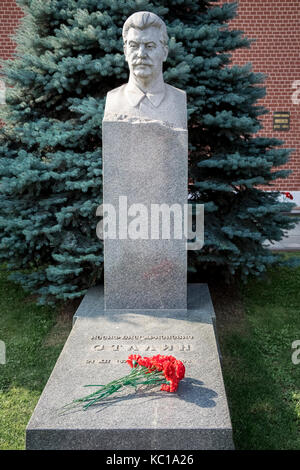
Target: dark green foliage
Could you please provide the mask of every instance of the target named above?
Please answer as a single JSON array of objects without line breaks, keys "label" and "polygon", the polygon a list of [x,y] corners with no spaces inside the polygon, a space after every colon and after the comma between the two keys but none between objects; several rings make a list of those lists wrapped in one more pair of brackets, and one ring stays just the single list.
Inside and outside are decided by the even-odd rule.
[{"label": "dark green foliage", "polygon": [[250,273],[257,274],[265,270],[266,265],[276,261],[276,257],[261,246],[265,239],[280,240],[283,229],[288,227],[291,219],[282,215],[282,211],[289,211],[291,205],[277,202],[278,192],[266,193],[256,188],[257,184],[271,185],[276,178],[285,176],[288,172],[275,169],[287,161],[289,150],[274,148],[281,143],[274,139],[251,137],[261,128],[259,116],[266,111],[256,103],[264,94],[261,75],[252,73],[250,66],[230,66],[230,53],[238,47],[249,47],[249,42],[240,31],[230,31],[226,23],[235,16],[236,4],[226,4],[221,7],[207,1],[86,0],[19,0],[26,14],[23,24],[17,34],[16,60],[6,62],[4,69],[7,84],[11,86],[7,95],[7,106],[2,107],[1,117],[5,122],[0,135],[1,208],[0,215],[1,237],[0,256],[14,272],[13,278],[31,291],[38,293],[41,301],[79,296],[101,278],[103,260],[101,243],[96,236],[96,208],[101,202],[101,126],[106,92],[127,81],[128,71],[123,57],[121,32],[124,21],[134,11],[143,10],[154,11],[166,21],[170,38],[170,51],[164,74],[166,82],[186,90],[188,95],[191,195],[194,200],[205,204],[205,247],[191,256],[190,269],[224,272],[223,276],[236,274],[245,278]]}]

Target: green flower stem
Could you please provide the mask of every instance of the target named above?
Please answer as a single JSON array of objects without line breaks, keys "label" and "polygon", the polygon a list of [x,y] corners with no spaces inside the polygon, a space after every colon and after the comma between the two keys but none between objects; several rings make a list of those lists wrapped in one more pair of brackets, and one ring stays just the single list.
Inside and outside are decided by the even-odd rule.
[{"label": "green flower stem", "polygon": [[156,370],[149,372],[147,368],[143,366],[140,366],[133,368],[130,374],[124,377],[115,380],[105,385],[87,385],[85,386],[100,387],[98,390],[93,393],[82,398],[77,399],[72,402],[73,404],[80,403],[84,402],[83,409],[85,410],[102,399],[114,393],[124,386],[131,386],[136,387],[143,384],[159,384],[168,383],[163,376],[161,371]]},{"label": "green flower stem", "polygon": [[[140,376],[142,371],[137,369],[133,369],[131,373],[126,376],[119,379],[117,379],[105,385],[88,385],[91,386],[97,386],[102,387],[102,390],[98,390],[95,392],[83,398],[75,400],[75,402],[80,401],[86,400],[103,391],[103,389],[110,389],[115,387],[113,386],[120,384],[124,385],[124,382],[129,382],[130,385],[132,381],[136,376]],[[144,373],[143,371],[143,375],[144,377]],[[146,369],[145,366],[144,369]]]}]

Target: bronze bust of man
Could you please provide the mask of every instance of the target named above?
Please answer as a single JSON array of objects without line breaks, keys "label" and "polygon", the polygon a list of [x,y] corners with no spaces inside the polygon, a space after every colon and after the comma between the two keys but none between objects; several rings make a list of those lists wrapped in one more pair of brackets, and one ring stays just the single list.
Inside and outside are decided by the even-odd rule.
[{"label": "bronze bust of man", "polygon": [[165,23],[156,14],[149,12],[137,12],[130,16],[123,25],[124,54],[129,66],[130,74],[128,83],[110,91],[107,95],[104,119],[108,119],[112,116],[121,116],[131,118],[154,120],[164,122],[176,128],[186,129],[187,125],[186,110],[186,93],[164,82],[163,77],[163,63],[166,59],[168,54],[168,37]]}]

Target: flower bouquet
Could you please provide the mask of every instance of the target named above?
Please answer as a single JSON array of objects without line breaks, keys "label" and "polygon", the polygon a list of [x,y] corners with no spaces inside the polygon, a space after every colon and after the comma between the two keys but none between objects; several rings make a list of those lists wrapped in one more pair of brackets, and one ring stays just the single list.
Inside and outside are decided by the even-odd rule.
[{"label": "flower bouquet", "polygon": [[86,387],[99,387],[95,392],[84,397],[74,400],[71,404],[66,406],[74,405],[82,403],[84,411],[91,406],[99,403],[100,401],[126,386],[132,386],[136,388],[139,385],[161,385],[161,390],[169,392],[175,392],[181,379],[183,379],[185,374],[185,368],[182,362],[171,356],[158,355],[151,357],[142,357],[139,355],[130,355],[126,362],[131,366],[132,370],[129,374],[105,385],[86,385]]}]

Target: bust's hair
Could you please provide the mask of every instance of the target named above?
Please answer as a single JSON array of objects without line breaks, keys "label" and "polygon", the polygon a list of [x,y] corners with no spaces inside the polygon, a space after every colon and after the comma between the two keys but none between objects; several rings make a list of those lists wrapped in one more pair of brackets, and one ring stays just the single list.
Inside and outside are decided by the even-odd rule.
[{"label": "bust's hair", "polygon": [[142,12],[137,12],[128,17],[123,26],[122,34],[124,43],[125,45],[127,40],[127,35],[130,28],[133,28],[143,30],[149,27],[155,27],[159,29],[161,34],[161,41],[166,47],[168,44],[168,36],[166,26],[162,19],[155,14],[151,12],[140,11]]}]

